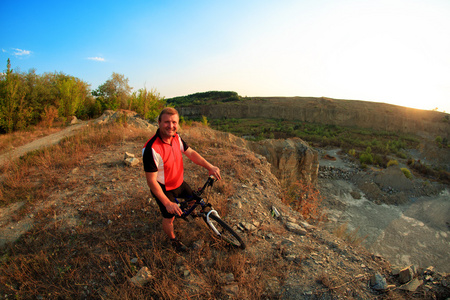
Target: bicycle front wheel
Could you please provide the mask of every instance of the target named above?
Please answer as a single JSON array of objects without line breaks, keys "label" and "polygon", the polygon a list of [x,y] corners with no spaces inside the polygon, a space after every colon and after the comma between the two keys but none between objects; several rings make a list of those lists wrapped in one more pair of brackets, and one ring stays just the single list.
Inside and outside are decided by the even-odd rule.
[{"label": "bicycle front wheel", "polygon": [[210,223],[206,222],[206,218],[204,219],[207,224],[211,228],[214,233],[219,232],[218,236],[223,240],[234,247],[245,249],[245,245],[241,237],[227,224],[219,217],[215,216],[217,215],[210,214],[209,219]]}]

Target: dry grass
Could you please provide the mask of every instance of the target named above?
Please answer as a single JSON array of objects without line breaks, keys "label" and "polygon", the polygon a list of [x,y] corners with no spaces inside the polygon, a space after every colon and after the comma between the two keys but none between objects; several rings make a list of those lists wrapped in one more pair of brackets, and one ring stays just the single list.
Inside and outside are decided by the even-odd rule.
[{"label": "dry grass", "polygon": [[129,139],[139,139],[143,140],[148,136],[148,132],[137,130],[131,131],[125,127],[116,124],[108,127],[88,127],[81,134],[67,138],[57,145],[46,148],[40,151],[35,151],[30,153],[18,160],[7,163],[0,167],[1,171],[4,175],[0,183],[0,206],[13,202],[23,201],[32,202],[38,200],[44,200],[46,196],[45,190],[56,185],[66,172],[76,166],[89,155],[100,151],[112,143]]},{"label": "dry grass", "polygon": [[307,220],[314,221],[321,221],[325,216],[321,208],[321,204],[323,199],[321,195],[319,190],[312,184],[303,182],[300,180],[293,183],[284,189],[283,196],[283,200],[286,204],[290,205],[293,209],[301,213],[303,217]]},{"label": "dry grass", "polygon": [[346,241],[350,244],[355,245],[360,245],[363,241],[367,239],[368,235],[362,236],[359,233],[359,227],[353,230],[349,230],[348,226],[348,222],[342,224],[335,229],[333,233],[338,237]]},{"label": "dry grass", "polygon": [[[4,167],[0,193],[3,205],[22,199],[28,202],[24,210],[30,213],[31,204],[45,203],[44,207],[34,215],[34,226],[17,241],[7,245],[1,250],[0,269],[0,296],[9,299],[80,299],[217,299],[232,298],[256,299],[275,296],[266,291],[263,279],[271,274],[276,275],[287,270],[274,270],[264,261],[246,256],[244,252],[227,248],[207,234],[208,229],[201,219],[188,222],[176,220],[176,234],[189,246],[200,240],[204,241],[203,247],[182,256],[173,251],[162,232],[159,212],[154,203],[149,203],[148,190],[140,188],[139,184],[127,184],[120,190],[105,188],[112,178],[120,183],[130,181],[130,169],[110,161],[105,171],[111,176],[104,180],[105,174],[95,168],[85,168],[86,163],[93,154],[102,152],[107,147],[133,140],[142,145],[149,137],[149,133],[136,131],[120,125],[108,127],[90,128],[78,135],[65,140],[58,145],[29,155]],[[217,210],[225,215],[227,198],[233,193],[233,186],[220,181],[209,198]],[[135,287],[128,281],[143,265],[150,269],[154,279],[143,287]],[[193,187],[203,184],[202,176],[192,180]],[[205,153],[207,158],[216,157],[220,150]],[[78,169],[83,173],[77,177],[68,176]],[[88,194],[88,188],[102,191]],[[50,200],[55,195],[60,198]]]}]

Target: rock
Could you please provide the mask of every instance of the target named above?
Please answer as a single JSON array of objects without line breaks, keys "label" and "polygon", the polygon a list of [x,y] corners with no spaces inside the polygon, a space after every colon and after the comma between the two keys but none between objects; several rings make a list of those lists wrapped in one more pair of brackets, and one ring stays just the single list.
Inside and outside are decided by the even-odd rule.
[{"label": "rock", "polygon": [[223,287],[223,291],[227,294],[231,296],[237,296],[239,292],[239,288],[238,284],[230,284]]},{"label": "rock", "polygon": [[413,270],[411,266],[408,267],[403,269],[402,269],[399,274],[399,282],[402,284],[406,283],[412,280],[414,276],[414,274]]},{"label": "rock", "polygon": [[386,280],[381,274],[377,272],[378,273],[373,274],[370,279],[370,285],[372,289],[380,291],[386,290],[388,287]]},{"label": "rock", "polygon": [[399,287],[399,289],[408,291],[412,292],[416,291],[416,290],[419,286],[423,284],[423,281],[418,279],[419,278],[415,278],[409,282],[408,283],[403,285]]},{"label": "rock", "polygon": [[224,281],[230,283],[235,281],[235,278],[233,273],[228,273],[224,275],[223,278]]},{"label": "rock", "polygon": [[351,191],[350,194],[353,198],[358,200],[361,199],[361,194],[357,191]]},{"label": "rock", "polygon": [[271,211],[272,216],[275,218],[280,218],[281,215],[275,206],[272,206]]},{"label": "rock", "polygon": [[140,161],[139,159],[135,158],[126,158],[124,161],[124,163],[128,166],[134,167],[138,165],[139,165]]},{"label": "rock", "polygon": [[401,268],[397,266],[393,266],[392,269],[391,274],[395,276],[399,275],[400,274]]},{"label": "rock", "polygon": [[204,240],[197,240],[199,241],[195,241],[192,245],[193,250],[198,250],[202,248],[204,244]]},{"label": "rock", "polygon": [[318,152],[301,139],[297,138],[290,138],[292,139],[280,140],[269,139],[257,142],[248,142],[248,148],[252,151],[266,157],[267,161],[271,164],[272,172],[280,181],[284,185],[288,185],[299,180],[303,182],[315,184],[317,182],[319,166],[318,156]]},{"label": "rock", "polygon": [[433,275],[435,272],[435,268],[433,266],[429,266],[424,272],[424,274],[426,274]]},{"label": "rock", "polygon": [[143,286],[147,283],[152,279],[155,277],[151,274],[151,273],[147,267],[142,267],[135,276],[130,279],[129,281],[134,284],[138,286]]},{"label": "rock", "polygon": [[305,221],[301,221],[299,222],[301,226],[308,230],[311,230],[315,228],[314,226],[310,224]]},{"label": "rock", "polygon": [[76,116],[72,116],[68,118],[69,123],[72,124],[76,124],[80,122],[77,118]]},{"label": "rock", "polygon": [[304,229],[304,228],[297,224],[290,222],[286,222],[285,225],[287,229],[288,230],[297,234],[301,235],[305,235],[307,234],[307,230]]},{"label": "rock", "polygon": [[254,231],[258,228],[257,227],[250,223],[246,222],[241,222],[240,224],[243,229],[247,231]]},{"label": "rock", "polygon": [[135,155],[131,153],[127,152],[125,152],[124,157],[124,159],[131,158],[135,158]]}]

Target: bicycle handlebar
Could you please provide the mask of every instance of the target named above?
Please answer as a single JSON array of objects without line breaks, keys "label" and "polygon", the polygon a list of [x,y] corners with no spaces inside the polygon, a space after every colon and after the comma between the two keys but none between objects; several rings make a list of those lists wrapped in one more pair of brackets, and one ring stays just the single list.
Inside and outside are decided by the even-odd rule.
[{"label": "bicycle handlebar", "polygon": [[196,192],[197,197],[198,196],[202,195],[205,190],[208,186],[210,186],[212,187],[214,182],[217,180],[214,176],[210,175],[207,180],[203,187]]}]

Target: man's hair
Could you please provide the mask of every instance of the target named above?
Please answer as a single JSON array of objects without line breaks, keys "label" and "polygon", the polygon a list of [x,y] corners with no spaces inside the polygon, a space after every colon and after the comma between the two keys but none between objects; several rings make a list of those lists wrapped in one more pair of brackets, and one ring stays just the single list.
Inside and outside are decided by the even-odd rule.
[{"label": "man's hair", "polygon": [[160,122],[163,114],[174,115],[179,115],[178,111],[174,108],[170,107],[167,107],[163,109],[160,114],[158,118],[158,122]]}]

